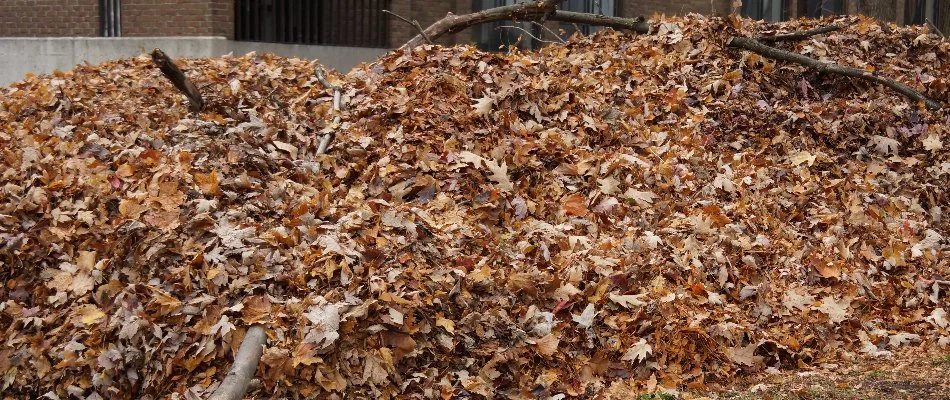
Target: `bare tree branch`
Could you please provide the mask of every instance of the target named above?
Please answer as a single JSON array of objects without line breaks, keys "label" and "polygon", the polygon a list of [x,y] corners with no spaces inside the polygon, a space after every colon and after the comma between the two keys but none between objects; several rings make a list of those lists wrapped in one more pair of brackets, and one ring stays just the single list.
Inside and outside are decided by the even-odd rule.
[{"label": "bare tree branch", "polygon": [[946,37],[946,36],[929,18],[925,18],[925,22],[929,29],[936,33],[942,37]]},{"label": "bare tree branch", "polygon": [[820,27],[805,31],[782,34],[771,36],[759,36],[754,39],[764,43],[768,43],[784,41],[795,41],[807,39],[813,36],[833,32],[845,28],[855,23],[856,21],[853,20],[838,24],[833,24]]},{"label": "bare tree branch", "polygon": [[432,40],[428,36],[425,31],[422,27],[418,20],[410,20],[400,15],[388,10],[383,9],[382,12],[389,14],[413,26],[425,40],[428,44],[434,44]]},{"label": "bare tree branch", "polygon": [[[561,2],[557,0],[540,0],[535,2],[528,2],[492,8],[468,14],[458,15],[450,13],[424,30],[425,35],[431,40],[435,40],[446,34],[456,33],[472,26],[486,23],[509,20],[538,21],[549,20],[563,22],[588,24],[611,27],[618,29],[628,29],[640,33],[647,33],[650,25],[641,19],[632,19],[556,10],[555,6]],[[400,49],[409,49],[424,43],[425,38],[421,33],[403,45]]]},{"label": "bare tree branch", "polygon": [[617,29],[629,30],[634,32],[644,34],[649,32],[650,25],[643,17],[631,18],[624,18],[595,14],[574,12],[557,10],[550,18],[550,20],[561,22],[576,23],[602,26]]},{"label": "bare tree branch", "polygon": [[876,75],[870,72],[840,65],[833,63],[820,61],[800,54],[768,46],[753,38],[741,37],[732,37],[727,44],[730,47],[748,50],[769,58],[796,63],[816,70],[820,72],[829,72],[873,82],[883,85],[899,93],[912,100],[925,103],[928,108],[939,109],[943,106],[938,102],[929,98],[907,85],[893,80]]},{"label": "bare tree branch", "polygon": [[266,331],[263,324],[255,324],[248,329],[233,362],[232,367],[219,387],[209,398],[209,400],[238,400],[242,399],[261,359],[263,352],[263,347],[266,342]]},{"label": "bare tree branch", "polygon": [[186,77],[184,73],[162,50],[155,48],[151,53],[152,61],[161,71],[166,78],[170,80],[175,87],[188,98],[190,111],[198,112],[203,108],[204,104],[202,96],[196,86]]}]

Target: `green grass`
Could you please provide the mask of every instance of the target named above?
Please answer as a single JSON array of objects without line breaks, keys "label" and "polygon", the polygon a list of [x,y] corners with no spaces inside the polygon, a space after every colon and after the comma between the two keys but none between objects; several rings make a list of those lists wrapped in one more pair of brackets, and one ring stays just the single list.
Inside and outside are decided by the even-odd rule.
[{"label": "green grass", "polygon": [[675,400],[675,397],[673,395],[657,391],[652,393],[643,394],[638,397],[638,400]]},{"label": "green grass", "polygon": [[941,366],[950,367],[950,354],[948,354],[944,356],[945,357],[935,359],[933,362],[934,367],[935,366]]}]

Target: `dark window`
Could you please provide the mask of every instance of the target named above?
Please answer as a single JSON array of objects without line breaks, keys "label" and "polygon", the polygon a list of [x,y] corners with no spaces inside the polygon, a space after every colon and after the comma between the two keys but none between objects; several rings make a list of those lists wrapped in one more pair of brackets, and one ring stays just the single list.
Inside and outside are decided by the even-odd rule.
[{"label": "dark window", "polygon": [[937,9],[935,5],[935,0],[906,0],[905,13],[906,23],[909,24],[921,25],[928,21],[934,22],[939,20],[936,15]]},{"label": "dark window", "polygon": [[[578,31],[584,34],[590,34],[602,28],[594,27],[584,24],[557,24],[547,23],[543,26],[537,23],[528,21],[502,21],[492,23],[482,24],[473,28],[473,38],[475,43],[480,49],[488,51],[496,51],[501,48],[513,45],[523,49],[530,49],[539,47],[548,41],[557,41],[554,35],[565,38]],[[608,15],[612,16],[617,15],[617,9],[619,2],[615,0],[566,0],[559,6],[559,10]],[[473,0],[473,10],[477,11],[481,10],[524,2],[526,0]]]},{"label": "dark window", "polygon": [[100,10],[101,32],[102,36],[107,37],[117,37],[121,36],[121,4],[120,0],[100,0]]},{"label": "dark window", "polygon": [[741,11],[742,15],[755,19],[758,19],[770,21],[779,21],[787,18],[783,2],[782,0],[748,0],[742,2],[742,6]]},{"label": "dark window", "polygon": [[390,8],[391,0],[235,0],[235,40],[301,44],[333,45],[363,47],[389,47],[389,20],[382,10]]},{"label": "dark window", "polygon": [[897,1],[867,0],[855,0],[857,3],[857,11],[861,14],[879,19],[885,21],[892,21],[896,22],[897,14]]}]

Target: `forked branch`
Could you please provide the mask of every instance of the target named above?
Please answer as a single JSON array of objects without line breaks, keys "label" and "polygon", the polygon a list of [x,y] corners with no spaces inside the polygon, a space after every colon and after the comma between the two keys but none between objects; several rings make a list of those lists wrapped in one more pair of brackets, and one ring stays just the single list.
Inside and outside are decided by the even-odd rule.
[{"label": "forked branch", "polygon": [[943,106],[938,102],[927,97],[913,88],[907,85],[888,78],[882,77],[871,72],[862,70],[833,63],[820,61],[803,55],[769,46],[755,39],[746,37],[732,37],[727,44],[730,47],[748,50],[772,59],[796,63],[816,70],[820,72],[828,72],[865,80],[883,85],[897,92],[914,101],[923,102],[929,109],[939,109]]},{"label": "forked branch", "polygon": [[649,24],[641,19],[624,18],[557,10],[556,7],[560,0],[540,0],[533,2],[528,2],[491,8],[469,14],[457,15],[450,13],[425,29],[418,35],[403,45],[401,49],[410,49],[419,45],[428,40],[433,41],[444,35],[455,33],[479,24],[509,20],[534,21],[542,22],[547,20],[572,23],[578,23],[609,27],[617,29],[625,29],[640,33],[647,33],[649,29]]},{"label": "forked branch", "polygon": [[420,35],[422,35],[425,41],[430,44],[433,44],[432,40],[428,37],[418,20],[411,20],[407,18],[393,12],[385,9],[381,11],[388,14],[389,14],[409,24],[415,28]]}]

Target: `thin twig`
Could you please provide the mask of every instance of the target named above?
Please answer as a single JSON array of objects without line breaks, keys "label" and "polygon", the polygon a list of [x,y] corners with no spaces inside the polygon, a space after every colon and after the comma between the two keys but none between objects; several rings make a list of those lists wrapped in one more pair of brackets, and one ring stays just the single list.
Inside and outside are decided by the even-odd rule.
[{"label": "thin twig", "polygon": [[925,22],[928,27],[929,28],[933,31],[940,35],[942,37],[946,37],[946,36],[929,18],[925,18]]},{"label": "thin twig", "polygon": [[389,14],[413,26],[425,40],[428,44],[434,44],[432,40],[428,36],[424,29],[419,22],[415,19],[411,20],[393,12],[388,10],[383,9],[382,12]]},{"label": "thin twig", "polygon": [[833,32],[849,26],[856,22],[853,20],[838,24],[833,24],[816,28],[809,30],[771,36],[761,36],[754,38],[760,42],[769,43],[783,41],[794,41],[806,39],[813,36]]},{"label": "thin twig", "polygon": [[[557,42],[545,40],[539,38],[531,33],[525,29],[517,26],[509,25],[504,25],[494,28],[497,30],[505,28],[514,29],[520,30],[526,34],[533,39],[538,41],[544,43],[556,44]],[[565,43],[562,40],[561,43]]]},{"label": "thin twig", "polygon": [[544,30],[549,33],[556,38],[557,38],[560,43],[566,43],[566,41],[562,38],[558,34],[548,27],[543,24],[539,23],[536,21],[530,21],[533,22],[531,23],[540,27]]}]

